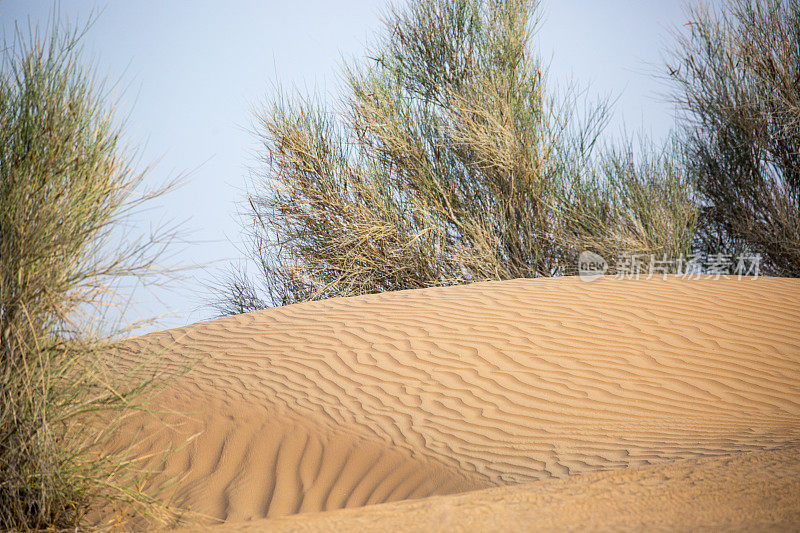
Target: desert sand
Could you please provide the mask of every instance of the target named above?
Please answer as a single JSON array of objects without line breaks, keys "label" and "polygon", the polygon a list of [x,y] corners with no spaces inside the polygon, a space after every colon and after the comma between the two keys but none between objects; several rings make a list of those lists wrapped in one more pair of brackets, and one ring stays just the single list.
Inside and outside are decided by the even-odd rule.
[{"label": "desert sand", "polygon": [[412,532],[445,531],[449,533],[485,531],[679,531],[739,530],[743,531],[796,530],[800,519],[800,454],[797,447],[785,450],[743,453],[725,457],[681,461],[659,465],[586,474],[568,478],[417,500],[411,500],[325,513],[303,514],[280,518],[233,523],[219,528],[232,532],[273,531],[282,533],[307,531]]},{"label": "desert sand", "polygon": [[686,280],[672,277],[648,280],[600,279],[589,284],[577,278],[517,280],[336,299],[264,310],[129,339],[124,364],[135,365],[155,359],[176,374],[152,403],[159,413],[131,416],[113,446],[133,448],[155,473],[148,482],[183,513],[176,526],[269,530],[471,530],[552,528],[565,529],[751,529],[800,527],[800,280],[765,278]]}]

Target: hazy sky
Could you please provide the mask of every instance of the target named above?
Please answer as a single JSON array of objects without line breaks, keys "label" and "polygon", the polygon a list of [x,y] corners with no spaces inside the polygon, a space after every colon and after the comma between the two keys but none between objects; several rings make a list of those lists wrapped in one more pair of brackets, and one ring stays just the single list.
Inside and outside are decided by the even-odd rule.
[{"label": "hazy sky", "polygon": [[[192,170],[188,183],[137,219],[145,231],[150,221],[170,220],[185,221],[189,240],[172,260],[181,264],[206,266],[192,272],[176,291],[159,288],[135,294],[141,305],[130,310],[128,320],[151,314],[167,315],[158,327],[179,326],[211,317],[203,286],[231,260],[239,259],[240,233],[236,215],[257,146],[250,131],[253,107],[271,98],[277,85],[333,94],[337,85],[337,66],[342,58],[358,58],[371,35],[381,27],[380,18],[386,3],[380,0],[313,1],[309,0],[254,1],[139,0],[123,1],[65,0],[60,3],[60,15],[81,24],[93,13],[101,12],[84,41],[87,57],[112,80],[121,80],[120,105],[128,116],[128,141],[142,145],[142,161],[157,163],[148,179],[155,183]],[[684,24],[683,2],[670,0],[548,0],[541,4],[542,21],[537,38],[542,57],[550,64],[552,80],[560,83],[571,78],[590,87],[590,94],[618,97],[611,130],[644,131],[660,140],[672,126],[671,106],[663,102],[664,86],[654,78],[670,28]],[[56,4],[48,1],[0,0],[0,30],[7,37],[15,22],[46,21]]]}]

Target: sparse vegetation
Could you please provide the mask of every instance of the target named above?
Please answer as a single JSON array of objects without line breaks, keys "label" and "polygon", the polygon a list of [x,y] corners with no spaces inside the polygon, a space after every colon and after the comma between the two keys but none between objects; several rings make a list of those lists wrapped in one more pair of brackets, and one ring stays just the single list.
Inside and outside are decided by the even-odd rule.
[{"label": "sparse vegetation", "polygon": [[681,109],[687,160],[700,190],[701,212],[696,248],[709,253],[742,254],[762,254],[762,271],[774,275],[800,277],[800,3],[796,0],[735,0],[713,8],[699,2],[691,9],[687,33],[679,37],[670,58],[669,77],[674,85],[674,93]]},{"label": "sparse vegetation", "polygon": [[363,63],[345,67],[346,95],[338,110],[324,109],[311,99],[285,97],[258,116],[258,133],[265,149],[263,173],[259,175],[247,202],[250,254],[261,270],[255,281],[242,269],[233,273],[216,308],[224,315],[306,300],[478,281],[569,274],[575,271],[577,254],[585,247],[612,254],[629,245],[632,252],[669,254],[686,248],[693,227],[694,199],[684,186],[684,176],[666,151],[653,150],[654,158],[637,161],[629,151],[598,157],[597,142],[608,112],[607,103],[587,104],[578,91],[555,91],[548,89],[546,70],[530,45],[536,21],[536,3],[525,0],[416,0],[389,13],[384,34]]},{"label": "sparse vegetation", "polygon": [[115,228],[137,207],[167,189],[142,194],[135,192],[144,175],[137,172],[122,142],[102,85],[80,62],[80,33],[55,23],[46,37],[31,29],[30,36],[20,32],[4,46],[0,79],[0,529],[9,530],[76,528],[92,501],[107,499],[153,508],[154,502],[137,489],[135,465],[125,455],[102,455],[99,448],[128,410],[140,405],[141,393],[150,387],[154,374],[125,375],[108,360],[113,337],[108,325],[97,319],[114,300],[116,283],[124,276],[147,276],[154,272],[154,263],[167,241],[162,234],[128,244],[118,242]]},{"label": "sparse vegetation", "polygon": [[688,257],[693,252],[692,243],[698,222],[697,196],[692,176],[688,171],[681,148],[673,138],[663,147],[653,145],[646,140],[617,149],[607,149],[587,179],[580,180],[571,191],[569,207],[565,207],[563,241],[574,250],[588,250],[597,253],[609,262],[609,274],[615,274],[617,266],[629,261],[632,253],[651,256],[653,260],[662,262],[660,273],[676,273],[679,259]]}]

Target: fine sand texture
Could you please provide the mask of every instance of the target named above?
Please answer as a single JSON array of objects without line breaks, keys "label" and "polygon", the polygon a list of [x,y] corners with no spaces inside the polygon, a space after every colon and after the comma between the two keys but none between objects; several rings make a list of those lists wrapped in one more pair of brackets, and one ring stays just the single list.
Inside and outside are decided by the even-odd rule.
[{"label": "fine sand texture", "polygon": [[[557,278],[484,283],[329,300],[264,310],[129,339],[127,365],[155,359],[178,373],[191,365],[191,372],[172,381],[154,402],[155,407],[185,413],[132,416],[114,444],[151,458],[152,486],[166,486],[173,505],[186,511],[178,525],[224,523],[228,527],[361,530],[374,522],[374,530],[470,529],[505,523],[520,526],[542,515],[543,527],[706,527],[749,528],[797,524],[800,480],[797,446],[800,441],[800,280],[765,278],[687,280],[674,278],[643,280]],[[317,512],[468,491],[476,492],[334,513]],[[652,508],[651,523],[641,519]],[[158,456],[173,450],[162,464]]]},{"label": "fine sand texture", "polygon": [[800,519],[800,448],[746,453],[723,457],[681,461],[659,465],[592,473],[561,479],[500,488],[323,513],[304,514],[281,518],[218,525],[220,533],[267,531],[278,533],[324,531],[351,531],[380,533],[389,531],[425,533],[431,531],[458,533],[506,531],[732,531],[797,531]]}]

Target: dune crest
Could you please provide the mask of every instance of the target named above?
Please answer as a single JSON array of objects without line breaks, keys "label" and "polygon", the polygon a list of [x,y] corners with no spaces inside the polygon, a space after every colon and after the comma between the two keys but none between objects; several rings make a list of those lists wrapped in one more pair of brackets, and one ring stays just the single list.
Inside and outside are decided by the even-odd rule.
[{"label": "dune crest", "polygon": [[177,369],[195,356],[203,358],[194,370],[165,391],[164,405],[196,413],[195,421],[147,445],[155,448],[202,431],[196,442],[175,454],[163,469],[163,477],[186,471],[187,480],[176,485],[175,501],[183,507],[220,520],[246,520],[565,477],[575,474],[779,448],[800,438],[800,279],[684,280],[672,277],[666,280],[599,280],[588,284],[576,278],[514,280],[328,300],[265,310],[130,339],[133,361],[155,352]]}]

